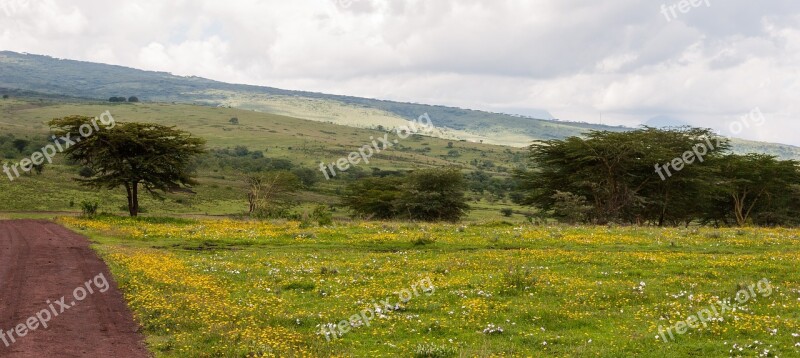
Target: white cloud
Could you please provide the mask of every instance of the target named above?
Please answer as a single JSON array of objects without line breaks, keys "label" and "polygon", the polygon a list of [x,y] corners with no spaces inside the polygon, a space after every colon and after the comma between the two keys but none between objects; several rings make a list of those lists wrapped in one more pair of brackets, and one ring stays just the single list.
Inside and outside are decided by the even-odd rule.
[{"label": "white cloud", "polygon": [[181,0],[166,2],[158,0],[119,1],[81,0],[65,3],[48,0],[0,0],[16,6],[0,13],[0,48],[4,49],[193,75],[232,82],[500,111],[506,109],[547,109],[557,118],[598,122],[601,114],[605,123],[634,125],[661,114],[683,119],[693,124],[723,130],[733,120],[759,106],[768,118],[764,125],[741,133],[743,137],[796,144],[800,68],[800,5],[794,0],[710,2],[668,22],[661,13],[661,4],[643,0],[596,1],[592,0],[371,0]]}]

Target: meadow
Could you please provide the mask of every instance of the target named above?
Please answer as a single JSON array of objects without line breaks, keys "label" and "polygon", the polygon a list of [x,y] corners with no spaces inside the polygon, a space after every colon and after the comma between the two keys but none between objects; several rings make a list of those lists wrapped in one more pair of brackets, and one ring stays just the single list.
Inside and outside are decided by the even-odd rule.
[{"label": "meadow", "polygon": [[[687,356],[779,357],[800,356],[800,274],[797,269],[799,229],[746,229],[539,226],[499,221],[462,224],[427,224],[384,222],[357,222],[321,227],[305,227],[302,223],[150,218],[133,219],[108,216],[94,219],[66,217],[57,221],[92,239],[94,248],[110,266],[156,357],[304,357],[327,356],[499,357],[550,356],[554,357]],[[659,326],[670,327],[708,307],[730,299],[765,278],[771,283],[769,296],[759,291],[744,304],[730,303],[736,308],[665,343],[659,336]],[[327,340],[322,327],[338,323],[383,300],[395,305],[380,312],[369,326],[356,324],[348,333]],[[431,288],[403,303],[402,292],[427,279]]]},{"label": "meadow", "polygon": [[[302,204],[323,204],[337,206],[339,193],[348,185],[346,181],[336,180],[327,181],[318,169],[320,162],[331,162],[370,143],[370,137],[381,137],[386,133],[375,129],[355,128],[239,109],[168,103],[129,103],[123,104],[74,99],[66,100],[57,99],[13,98],[0,101],[0,132],[33,141],[24,153],[10,152],[1,161],[15,163],[41,147],[50,130],[46,123],[52,119],[69,115],[97,116],[108,109],[118,122],[154,122],[179,128],[207,140],[208,149],[220,149],[244,146],[253,151],[261,151],[266,158],[289,161],[296,167],[313,169],[321,182],[298,193],[298,201]],[[0,217],[25,217],[40,212],[64,212],[79,213],[82,201],[97,202],[100,212],[122,214],[126,212],[124,189],[96,190],[80,186],[77,182],[79,167],[67,162],[62,154],[57,154],[55,163],[47,166],[41,175],[25,175],[12,181],[0,180]],[[515,167],[524,161],[523,149],[414,135],[400,142],[399,146],[373,157],[368,165],[363,164],[357,168],[369,173],[374,170],[403,171],[432,167],[456,166],[467,171],[482,170],[492,178],[507,179]],[[197,168],[198,185],[193,188],[194,194],[166,194],[166,200],[156,200],[148,195],[141,195],[142,205],[147,214],[162,216],[209,216],[240,215],[248,210],[246,173],[223,162]],[[500,219],[500,209],[511,208],[517,213],[515,220],[525,220],[519,213],[530,211],[505,199],[488,201],[490,195],[475,195],[469,220]],[[344,219],[349,215],[340,209],[333,216]],[[229,122],[231,118],[237,118],[239,123],[235,125]],[[458,156],[450,155],[454,150]]]}]

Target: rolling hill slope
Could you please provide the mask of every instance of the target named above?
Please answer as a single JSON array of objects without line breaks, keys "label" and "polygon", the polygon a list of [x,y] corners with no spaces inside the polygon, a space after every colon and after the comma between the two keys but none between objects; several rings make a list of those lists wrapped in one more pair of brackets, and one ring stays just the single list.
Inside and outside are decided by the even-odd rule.
[{"label": "rolling hill slope", "polygon": [[137,96],[145,101],[195,103],[229,106],[359,127],[393,126],[428,112],[436,126],[443,130],[439,135],[445,138],[479,140],[496,144],[519,146],[527,145],[533,139],[550,139],[576,135],[590,129],[623,130],[623,128],[588,124],[560,122],[448,107],[386,101],[362,98],[283,90],[269,87],[229,84],[196,77],[182,77],[160,72],[143,71],[125,67],[51,58],[51,57],[0,51],[0,87],[33,91],[43,93],[97,99],[106,99],[112,96]]},{"label": "rolling hill slope", "polygon": [[[147,102],[173,102],[238,108],[360,128],[395,127],[428,112],[437,130],[431,135],[452,140],[463,140],[518,147],[526,146],[535,140],[557,139],[579,135],[590,130],[624,131],[630,128],[570,122],[563,122],[441,106],[387,101],[346,96],[341,96],[247,85],[230,84],[197,77],[181,77],[162,72],[145,71],[118,66],[52,58],[46,56],[0,51],[0,88],[36,92],[50,95],[103,100],[113,96],[136,96]],[[775,155],[785,159],[800,159],[800,148],[788,145],[753,142],[735,139],[733,143],[735,152],[757,151]]]}]

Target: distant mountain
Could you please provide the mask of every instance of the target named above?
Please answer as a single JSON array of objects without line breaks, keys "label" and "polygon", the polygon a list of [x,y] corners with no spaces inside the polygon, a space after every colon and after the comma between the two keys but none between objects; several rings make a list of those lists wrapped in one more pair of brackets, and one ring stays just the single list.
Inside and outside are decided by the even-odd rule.
[{"label": "distant mountain", "polygon": [[[181,77],[162,72],[144,71],[118,66],[52,58],[45,56],[7,52],[0,52],[0,87],[20,89],[44,93],[98,99],[106,99],[113,96],[136,96],[145,101],[193,103],[235,107],[360,127],[393,126],[428,113],[442,136],[504,145],[523,146],[536,139],[551,139],[580,134],[590,129],[619,131],[625,128],[582,123],[560,122],[530,117],[431,105],[398,102],[298,91],[291,91],[268,87],[230,84],[197,77]],[[538,113],[550,116],[548,112],[540,111]]]},{"label": "distant mountain", "polygon": [[[44,56],[4,51],[0,53],[0,87],[52,95],[104,100],[116,96],[137,96],[141,101],[189,103],[240,108],[356,127],[371,128],[382,126],[389,128],[400,125],[427,112],[437,129],[434,135],[449,139],[459,139],[519,147],[528,145],[535,140],[557,139],[580,135],[590,130],[626,131],[631,128],[555,120],[545,111],[535,111],[527,113],[549,118],[542,119],[532,116],[514,115],[433,105],[399,102],[299,91],[282,90],[276,88],[225,83],[197,77],[182,77],[163,72],[145,71],[119,66],[60,59]],[[740,143],[748,143],[741,148],[758,148],[767,153],[779,155],[785,158],[800,158],[800,148],[788,146],[736,141],[737,151]],[[653,119],[651,123],[657,124],[674,122]]]}]

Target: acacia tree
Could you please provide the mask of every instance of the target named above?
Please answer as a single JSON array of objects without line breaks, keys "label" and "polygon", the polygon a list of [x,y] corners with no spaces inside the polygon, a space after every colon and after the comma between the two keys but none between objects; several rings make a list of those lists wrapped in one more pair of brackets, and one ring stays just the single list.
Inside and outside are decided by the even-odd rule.
[{"label": "acacia tree", "polygon": [[343,203],[351,209],[355,215],[371,219],[403,219],[427,221],[458,221],[471,209],[467,202],[466,196],[467,184],[461,172],[454,168],[426,169],[416,171],[406,177],[375,177],[362,179],[350,184],[343,198]]},{"label": "acacia tree", "polygon": [[471,208],[467,203],[466,195],[467,184],[461,172],[455,168],[445,168],[441,169],[424,169],[413,172],[407,179],[399,200],[399,211],[401,215],[413,220],[434,221],[445,221],[456,222],[466,215]]},{"label": "acacia tree", "polygon": [[795,185],[800,182],[800,167],[798,162],[790,160],[782,161],[773,156],[761,154],[736,155],[732,154],[721,159],[718,164],[719,170],[719,177],[717,181],[717,189],[720,193],[720,200],[725,204],[739,226],[744,226],[751,218],[754,213],[781,211],[788,209],[787,203],[781,203],[780,198],[789,197],[796,198],[793,194]]},{"label": "acacia tree", "polygon": [[[173,192],[196,184],[191,167],[192,157],[205,152],[203,139],[194,137],[190,133],[158,124],[142,123],[117,123],[113,126],[99,129],[87,137],[76,138],[69,146],[65,145],[64,153],[72,160],[92,170],[93,174],[88,177],[76,179],[83,185],[96,188],[114,189],[121,186],[126,189],[129,214],[135,217],[139,212],[139,202],[138,198],[140,186],[156,198],[162,198],[161,193]],[[82,125],[91,124],[92,118],[83,116],[71,116],[50,121],[49,123],[55,135],[65,138],[74,138]]]},{"label": "acacia tree", "polygon": [[[660,165],[681,157],[687,152],[715,135],[710,130],[695,128],[678,128],[671,130],[662,130],[651,128],[643,128],[634,131],[624,132],[593,131],[582,137],[570,137],[563,140],[552,140],[536,142],[529,147],[532,171],[517,171],[515,176],[522,191],[516,202],[527,205],[536,205],[545,210],[555,210],[558,192],[569,194],[575,198],[585,198],[593,208],[588,220],[598,223],[613,221],[636,223],[648,221],[663,225],[668,221],[674,223],[690,221],[699,212],[695,204],[706,191],[709,166],[700,163],[685,166],[680,172],[675,170],[661,178],[654,169],[654,165]],[[705,163],[719,157],[729,147],[728,142],[714,138],[714,149],[708,148],[703,159]]]},{"label": "acacia tree", "polygon": [[357,217],[358,216],[369,219],[385,220],[397,218],[399,215],[398,203],[402,194],[402,186],[405,179],[397,177],[372,177],[358,180],[349,185],[342,199],[343,204],[349,207]]}]

